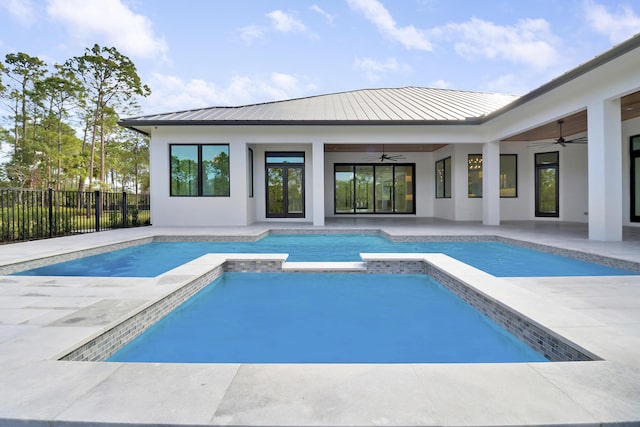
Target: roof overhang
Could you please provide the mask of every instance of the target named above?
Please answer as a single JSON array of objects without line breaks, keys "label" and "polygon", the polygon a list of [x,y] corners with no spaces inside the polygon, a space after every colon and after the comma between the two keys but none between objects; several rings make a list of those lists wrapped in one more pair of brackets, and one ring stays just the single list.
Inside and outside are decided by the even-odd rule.
[{"label": "roof overhang", "polygon": [[[403,120],[289,120],[183,120],[176,119],[164,120],[145,119],[141,117],[126,118],[117,122],[122,126],[150,136],[153,127],[164,126],[442,126],[481,125],[534,100],[598,68],[607,63],[640,47],[640,33],[623,42],[589,61],[558,77],[502,107],[488,114],[478,117],[470,117],[463,120],[419,120],[415,119]],[[622,119],[626,120],[636,117],[640,117],[640,91],[622,98]],[[554,122],[529,131],[512,137],[505,140],[517,140],[513,138],[526,138],[521,140],[530,140],[534,137],[544,139],[553,137],[552,133],[555,126]],[[586,131],[586,114],[582,117],[580,112],[577,118],[570,116],[563,120],[582,124],[576,124],[575,133]]]}]

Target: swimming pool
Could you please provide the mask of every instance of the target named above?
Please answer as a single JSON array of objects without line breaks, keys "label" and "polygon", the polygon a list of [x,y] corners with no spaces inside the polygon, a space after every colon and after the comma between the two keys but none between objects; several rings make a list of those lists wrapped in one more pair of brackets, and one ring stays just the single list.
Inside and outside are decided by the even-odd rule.
[{"label": "swimming pool", "polygon": [[16,273],[20,275],[131,277],[154,277],[207,253],[289,253],[288,261],[360,261],[359,253],[443,253],[498,277],[586,276],[619,275],[637,274],[632,272],[499,242],[488,241],[460,242],[393,242],[379,235],[333,234],[322,235],[309,234],[271,235],[254,242],[154,242]]},{"label": "swimming pool", "polygon": [[196,363],[455,363],[540,362],[546,359],[432,279],[423,275],[400,275],[378,274],[361,275],[314,273],[226,273],[111,357],[108,361]]}]

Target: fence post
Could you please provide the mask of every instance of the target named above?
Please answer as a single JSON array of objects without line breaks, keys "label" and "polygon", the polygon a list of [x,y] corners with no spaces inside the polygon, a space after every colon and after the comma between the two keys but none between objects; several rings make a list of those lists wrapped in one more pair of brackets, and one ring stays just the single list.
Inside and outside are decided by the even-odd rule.
[{"label": "fence post", "polygon": [[54,223],[53,218],[54,220],[53,209],[53,190],[52,188],[48,188],[48,206],[49,212],[48,210],[49,230],[49,238],[53,237],[54,233]]},{"label": "fence post", "polygon": [[123,190],[122,197],[122,222],[123,228],[129,227],[128,226],[128,210],[127,193]]},{"label": "fence post", "polygon": [[101,208],[102,204],[101,203],[100,190],[95,190],[94,195],[95,193],[95,228],[96,232],[99,232],[100,230]]}]

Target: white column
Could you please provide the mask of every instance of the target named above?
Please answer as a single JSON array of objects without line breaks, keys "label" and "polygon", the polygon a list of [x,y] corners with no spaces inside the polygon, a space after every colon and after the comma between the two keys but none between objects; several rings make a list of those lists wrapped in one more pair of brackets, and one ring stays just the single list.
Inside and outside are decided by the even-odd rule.
[{"label": "white column", "polygon": [[500,225],[500,193],[499,189],[500,161],[500,145],[499,141],[493,141],[483,144],[483,163],[482,167],[483,189],[483,225]]},{"label": "white column", "polygon": [[612,101],[604,100],[598,100],[588,104],[588,177],[589,239],[605,241],[622,241],[622,148],[621,113],[620,98]]},{"label": "white column", "polygon": [[324,226],[325,222],[324,201],[325,192],[324,183],[324,143],[320,142],[313,142],[312,147],[312,163],[313,175],[312,173],[313,186],[312,190],[313,222],[313,226]]}]

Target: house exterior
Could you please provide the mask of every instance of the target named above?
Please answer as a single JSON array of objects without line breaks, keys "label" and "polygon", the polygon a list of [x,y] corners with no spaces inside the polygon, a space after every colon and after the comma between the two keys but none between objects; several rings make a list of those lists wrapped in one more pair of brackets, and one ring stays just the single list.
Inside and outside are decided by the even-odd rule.
[{"label": "house exterior", "polygon": [[306,222],[321,226],[331,217],[431,217],[460,221],[480,221],[487,225],[497,225],[504,220],[566,221],[588,223],[590,240],[622,240],[622,226],[640,226],[640,34],[612,49],[523,96],[412,87],[364,90],[237,107],[219,107],[127,118],[119,124],[150,135],[150,155],[152,224],[160,226],[229,226],[274,221]]}]

